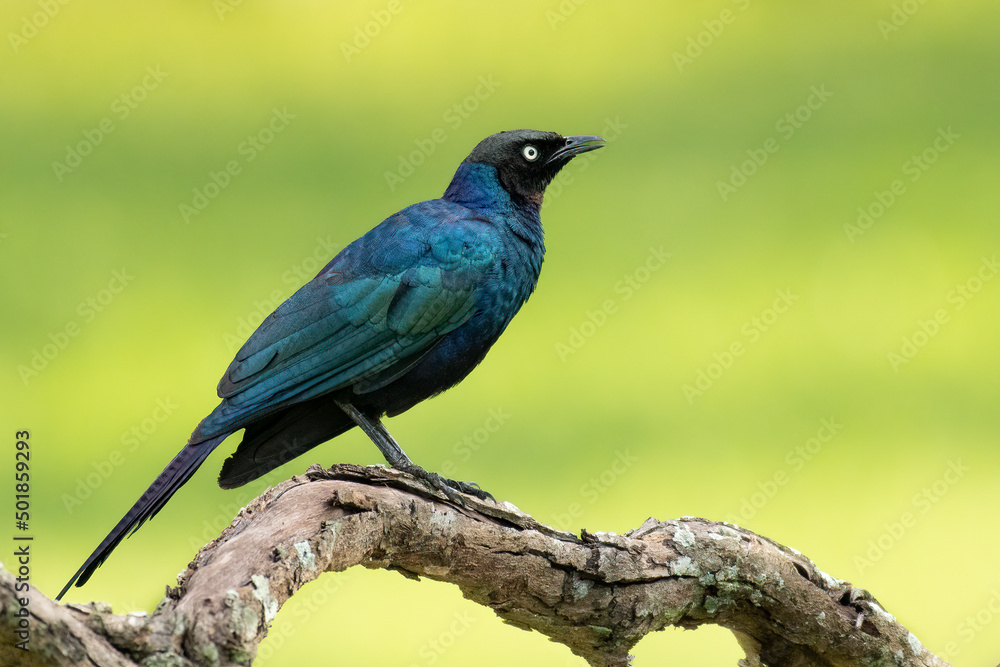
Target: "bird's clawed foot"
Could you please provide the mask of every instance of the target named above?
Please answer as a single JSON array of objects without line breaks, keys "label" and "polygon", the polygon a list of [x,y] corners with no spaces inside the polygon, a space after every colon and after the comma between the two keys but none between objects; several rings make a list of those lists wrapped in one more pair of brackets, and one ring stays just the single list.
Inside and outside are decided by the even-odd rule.
[{"label": "bird's clawed foot", "polygon": [[492,495],[484,491],[476,484],[452,480],[435,473],[428,472],[410,460],[385,428],[377,416],[371,417],[347,401],[337,401],[337,405],[363,430],[377,447],[391,466],[425,481],[441,492],[450,500],[459,505],[464,506],[464,502],[459,494],[467,494],[483,500],[495,500]]},{"label": "bird's clawed foot", "polygon": [[464,506],[464,502],[460,494],[467,494],[483,500],[495,501],[494,497],[489,493],[481,489],[477,484],[448,479],[437,473],[427,471],[413,463],[409,465],[398,465],[394,467],[425,481],[442,493],[451,501]]}]

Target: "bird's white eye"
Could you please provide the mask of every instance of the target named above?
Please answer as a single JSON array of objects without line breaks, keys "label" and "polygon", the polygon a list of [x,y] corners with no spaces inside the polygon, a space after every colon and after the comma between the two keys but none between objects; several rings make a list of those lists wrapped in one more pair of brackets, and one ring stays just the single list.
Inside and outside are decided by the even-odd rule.
[{"label": "bird's white eye", "polygon": [[538,149],[534,146],[529,144],[524,147],[522,151],[524,158],[530,162],[534,161],[538,158],[539,154]]}]

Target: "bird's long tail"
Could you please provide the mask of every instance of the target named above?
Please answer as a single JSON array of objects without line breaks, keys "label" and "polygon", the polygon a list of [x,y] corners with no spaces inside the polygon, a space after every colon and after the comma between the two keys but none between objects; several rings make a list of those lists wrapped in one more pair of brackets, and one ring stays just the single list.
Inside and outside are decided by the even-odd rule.
[{"label": "bird's long tail", "polygon": [[135,532],[146,520],[152,518],[181,486],[189,479],[208,456],[229,434],[227,433],[196,444],[187,444],[157,477],[133,506],[104,539],[54,599],[60,600],[74,583],[78,586],[82,586],[108,557],[118,544],[128,535]]}]

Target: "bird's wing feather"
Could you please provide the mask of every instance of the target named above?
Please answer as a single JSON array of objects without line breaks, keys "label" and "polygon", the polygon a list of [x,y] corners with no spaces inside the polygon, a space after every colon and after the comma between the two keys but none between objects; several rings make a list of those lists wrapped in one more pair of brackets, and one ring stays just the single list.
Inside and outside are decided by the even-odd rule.
[{"label": "bird's wing feather", "polygon": [[285,301],[263,322],[237,354],[219,384],[222,414],[214,414],[216,423],[202,426],[232,427],[234,421],[258,414],[261,409],[303,400],[372,378],[392,376],[395,365],[404,368],[441,338],[469,319],[475,311],[479,286],[500,254],[492,234],[483,234],[483,224],[477,219],[456,219],[436,224],[419,224],[419,213],[410,208],[392,217],[337,256],[320,274]]}]

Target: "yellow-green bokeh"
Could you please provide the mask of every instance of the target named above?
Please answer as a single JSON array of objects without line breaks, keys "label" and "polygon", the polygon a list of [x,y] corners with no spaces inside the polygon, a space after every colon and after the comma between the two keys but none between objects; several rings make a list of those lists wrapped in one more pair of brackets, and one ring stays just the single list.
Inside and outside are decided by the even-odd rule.
[{"label": "yellow-green bokeh", "polygon": [[[442,192],[456,165],[483,136],[524,126],[580,134],[614,130],[610,146],[572,165],[543,211],[549,252],[537,292],[484,363],[462,386],[387,423],[415,461],[435,470],[445,465],[547,522],[573,529],[627,531],[647,519],[695,515],[738,521],[811,556],[824,570],[868,589],[933,650],[962,665],[993,664],[1000,649],[1000,620],[973,632],[969,623],[1000,589],[997,480],[999,280],[983,280],[998,249],[998,6],[994,3],[851,2],[829,5],[744,0],[674,5],[643,2],[215,2],[10,2],[0,8],[0,247],[3,428],[32,430],[34,583],[52,596],[215,404],[214,388],[248,319],[301,284],[297,277],[394,211]],[[580,664],[563,648],[507,625],[445,584],[409,581],[392,573],[354,570],[314,582],[279,614],[259,664]],[[151,609],[195,551],[265,486],[320,462],[379,463],[379,453],[357,432],[320,447],[248,488],[223,493],[213,479],[237,439],[227,442],[157,518],[124,544],[73,601],[108,600],[119,610]],[[741,654],[728,632],[708,628],[651,635],[636,647],[637,664],[732,665]],[[186,223],[179,209],[233,160],[241,169],[204,209]],[[251,162],[240,144],[267,126],[275,109],[295,116]],[[445,138],[393,189],[385,177],[440,128]],[[903,192],[860,235],[846,229],[896,181]],[[79,328],[35,377],[19,371],[69,324]],[[724,200],[717,186],[767,145],[767,160]],[[88,134],[101,138],[68,174],[54,169]],[[98,312],[86,300],[101,298],[116,270],[135,277]],[[924,171],[909,163],[950,131],[954,138]],[[841,425],[832,439],[798,455],[827,419]],[[717,376],[702,396],[684,396],[701,371]],[[922,343],[907,363],[889,362],[907,338]],[[637,271],[660,248],[672,257],[649,275]],[[783,314],[768,313],[780,289],[796,298]],[[147,81],[133,109],[115,103]],[[504,415],[502,427],[484,437],[492,409]],[[374,35],[355,52],[344,51],[365,29]],[[635,461],[619,474],[607,473],[625,453]],[[629,274],[643,280],[638,290],[619,284]],[[461,116],[447,113],[457,103],[477,107]],[[781,120],[799,111],[793,133]],[[950,465],[968,469],[943,482]],[[114,131],[93,134],[109,118]],[[893,526],[911,513],[902,535]],[[744,353],[725,357],[734,341]]]}]

